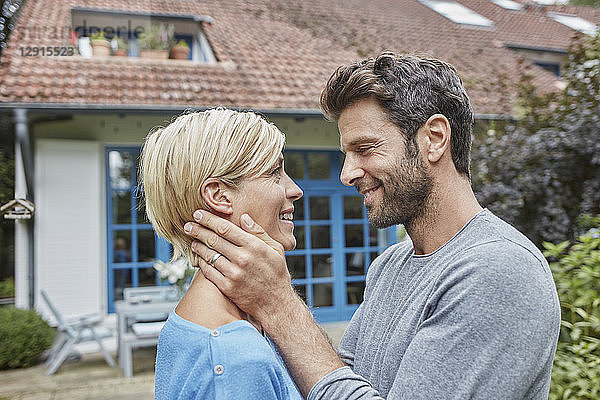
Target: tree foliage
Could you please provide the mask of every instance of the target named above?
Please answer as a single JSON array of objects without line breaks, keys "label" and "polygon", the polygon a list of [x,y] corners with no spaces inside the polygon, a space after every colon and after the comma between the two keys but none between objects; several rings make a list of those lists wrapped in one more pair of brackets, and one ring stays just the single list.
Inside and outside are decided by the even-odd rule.
[{"label": "tree foliage", "polygon": [[571,5],[582,6],[589,6],[599,8],[600,6],[600,0],[569,0],[569,4]]},{"label": "tree foliage", "polygon": [[[0,114],[0,206],[13,199],[15,186],[14,143],[14,129],[11,121],[6,115]],[[0,215],[0,280],[12,277],[14,277],[14,221],[5,219]]]},{"label": "tree foliage", "polygon": [[14,28],[14,23],[18,12],[24,0],[0,0],[0,57],[4,48],[5,49],[7,45],[7,42],[11,32]]},{"label": "tree foliage", "polygon": [[560,337],[555,358],[552,375],[550,399],[600,399],[600,217],[587,219],[594,227],[590,229],[573,244],[567,241],[558,244],[544,243],[544,254],[551,261],[550,265],[556,283],[561,305],[562,320]]},{"label": "tree foliage", "polygon": [[578,233],[576,221],[581,214],[600,214],[600,36],[577,39],[570,48],[568,61],[562,77],[566,87],[560,92],[540,93],[533,85],[531,76],[525,67],[519,85],[519,105],[522,116],[517,120],[497,129],[492,129],[475,139],[473,153],[473,185],[480,202],[514,225],[538,245],[544,241],[557,242],[574,238]]}]

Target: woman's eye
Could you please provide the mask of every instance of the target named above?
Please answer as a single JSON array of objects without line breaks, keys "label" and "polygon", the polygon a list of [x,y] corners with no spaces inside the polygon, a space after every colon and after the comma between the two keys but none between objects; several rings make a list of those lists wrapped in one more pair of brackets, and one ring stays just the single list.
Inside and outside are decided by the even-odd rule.
[{"label": "woman's eye", "polygon": [[272,171],[272,175],[281,175],[282,168],[280,167],[278,167]]}]

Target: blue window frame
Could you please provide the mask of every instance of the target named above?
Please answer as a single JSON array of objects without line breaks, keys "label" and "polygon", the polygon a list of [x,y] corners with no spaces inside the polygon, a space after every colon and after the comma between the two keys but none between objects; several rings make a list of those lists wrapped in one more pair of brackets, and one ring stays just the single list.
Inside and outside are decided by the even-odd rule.
[{"label": "blue window frame", "polygon": [[136,172],[140,151],[139,147],[107,147],[106,152],[106,182],[107,204],[107,259],[108,313],[114,312],[114,301],[122,299],[123,289],[127,287],[149,286],[160,285],[160,280],[153,266],[155,259],[169,260],[171,251],[169,243],[155,234],[151,225],[146,218],[142,200],[141,191],[137,182]]},{"label": "blue window frame", "polygon": [[382,230],[375,229],[369,225],[362,195],[358,194],[355,189],[344,186],[338,179],[342,164],[341,153],[330,151],[301,151],[287,150],[285,154],[286,172],[294,179],[304,192],[303,198],[295,202],[294,222],[297,241],[296,249],[285,254],[294,286],[312,310],[316,319],[320,322],[349,320],[362,300],[366,275],[370,262],[387,247],[395,242],[396,231],[395,227]]}]

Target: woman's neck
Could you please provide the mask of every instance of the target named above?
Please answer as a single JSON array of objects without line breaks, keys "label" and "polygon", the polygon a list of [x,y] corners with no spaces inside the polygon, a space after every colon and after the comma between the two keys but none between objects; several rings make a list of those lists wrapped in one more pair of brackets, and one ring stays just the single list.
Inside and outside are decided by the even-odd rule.
[{"label": "woman's neck", "polygon": [[223,325],[239,320],[247,320],[255,326],[259,332],[263,333],[260,325],[253,320],[251,317],[241,310],[223,294],[219,290],[215,285],[204,277],[200,271],[197,271],[187,292],[177,306],[176,311],[179,316],[189,321],[205,327],[209,329],[215,329]]}]

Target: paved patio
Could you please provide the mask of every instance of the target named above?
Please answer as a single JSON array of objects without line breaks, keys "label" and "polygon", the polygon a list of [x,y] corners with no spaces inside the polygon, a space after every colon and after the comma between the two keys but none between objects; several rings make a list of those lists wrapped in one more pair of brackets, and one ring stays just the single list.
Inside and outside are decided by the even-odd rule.
[{"label": "paved patio", "polygon": [[[84,354],[82,360],[75,362],[65,362],[54,376],[46,377],[44,364],[25,369],[0,371],[0,400],[121,400],[132,399],[139,400],[154,399],[154,372],[155,348],[142,348],[134,350],[133,357],[133,378],[129,379],[124,378],[119,368],[111,368],[105,362],[100,353],[94,353]],[[325,330],[336,347],[347,324],[343,323],[323,324]]]}]

